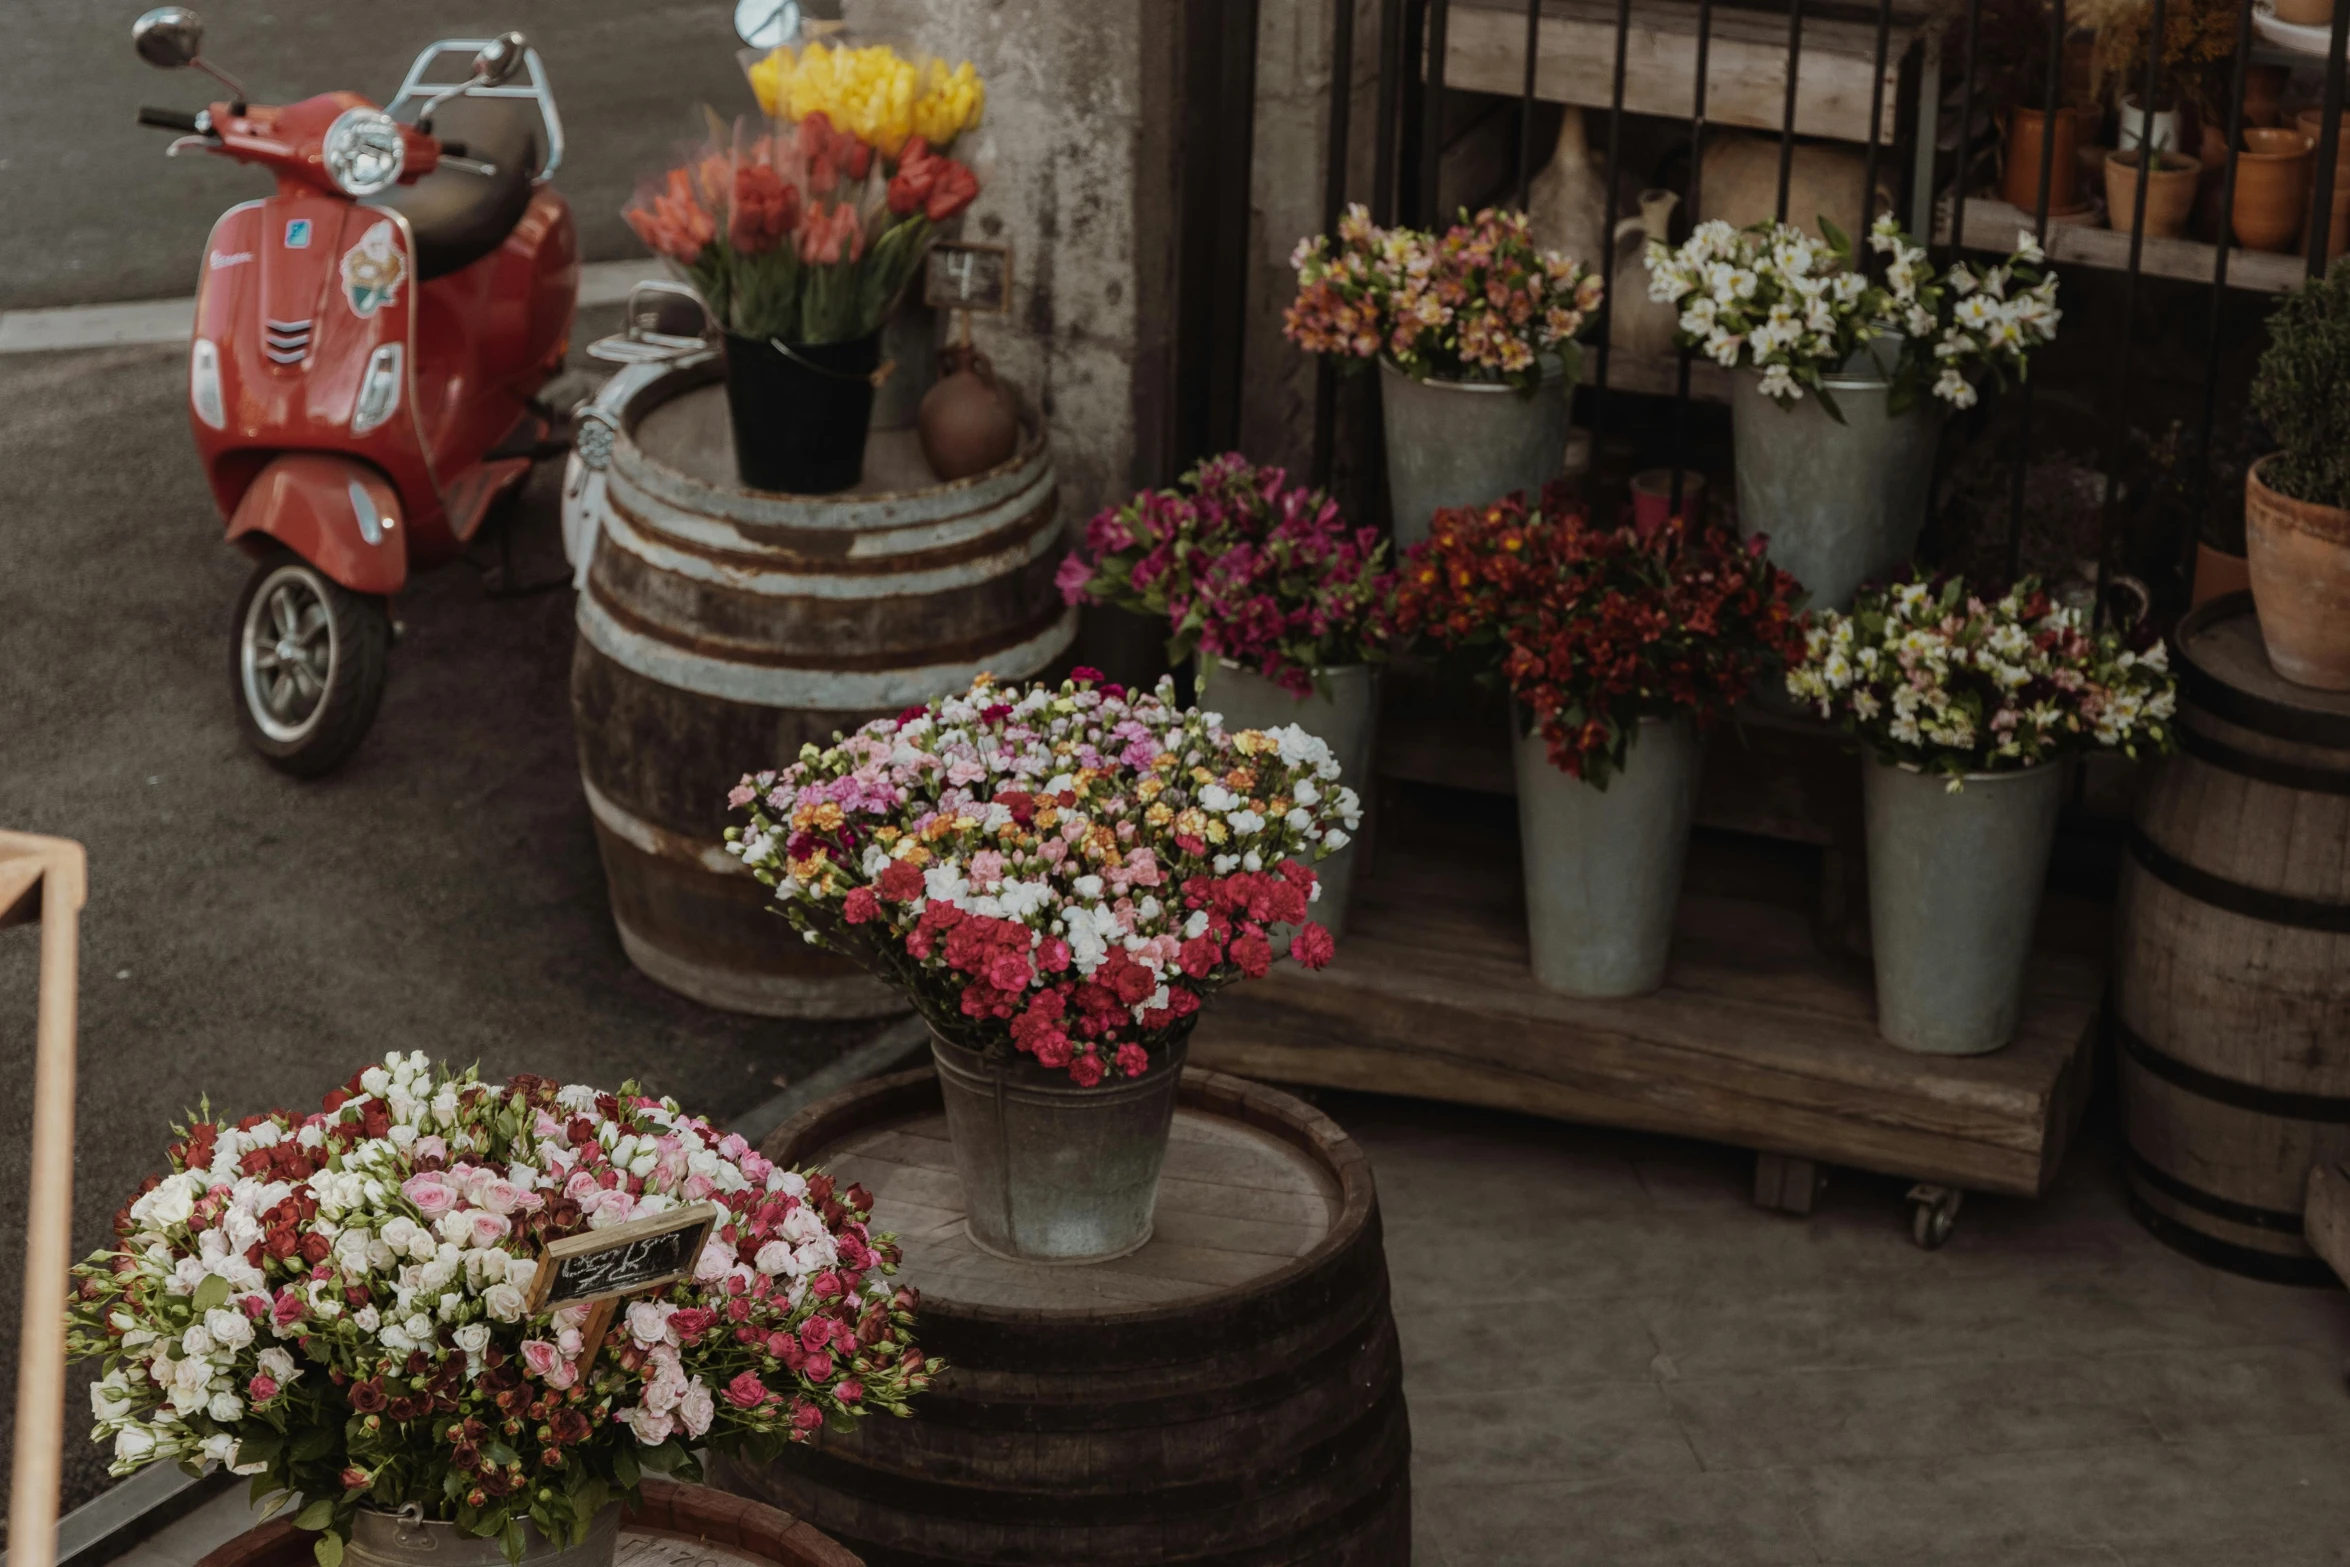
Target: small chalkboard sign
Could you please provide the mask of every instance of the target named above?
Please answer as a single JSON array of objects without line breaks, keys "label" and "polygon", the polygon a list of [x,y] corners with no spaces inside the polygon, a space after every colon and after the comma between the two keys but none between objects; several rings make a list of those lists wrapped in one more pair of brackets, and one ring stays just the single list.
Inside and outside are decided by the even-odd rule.
[{"label": "small chalkboard sign", "polygon": [[926,262],[924,300],[932,308],[988,313],[1007,313],[1012,307],[1012,253],[1009,245],[939,241],[933,244]]},{"label": "small chalkboard sign", "polygon": [[722,1214],[714,1204],[700,1203],[599,1230],[593,1230],[555,1240],[546,1246],[527,1301],[532,1312],[564,1306],[604,1301],[657,1289],[691,1276],[712,1227]]}]

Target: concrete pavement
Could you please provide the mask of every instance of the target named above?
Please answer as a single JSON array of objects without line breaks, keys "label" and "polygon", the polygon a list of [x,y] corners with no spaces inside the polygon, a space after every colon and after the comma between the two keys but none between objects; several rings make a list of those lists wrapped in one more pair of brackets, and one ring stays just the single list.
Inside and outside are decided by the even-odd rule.
[{"label": "concrete pavement", "polygon": [[[507,1074],[525,1069],[605,1084],[636,1076],[718,1116],[754,1106],[873,1032],[872,1025],[800,1026],[712,1013],[657,988],[627,965],[614,936],[576,769],[568,708],[571,595],[494,602],[461,563],[419,580],[398,611],[406,624],[375,733],[341,775],[307,785],[277,775],[247,753],[235,729],[226,674],[228,621],[246,563],[221,537],[187,436],[182,349],[136,348],[0,359],[0,825],[81,838],[90,848],[91,896],[83,927],[76,1254],[102,1242],[108,1217],[161,1158],[168,1124],[205,1094],[226,1114],[310,1104],[359,1065],[396,1045]],[[16,1324],[25,1174],[23,1105],[34,1020],[34,931],[0,931],[0,1080],[21,1087],[0,1097],[0,1324]],[[554,468],[546,468],[525,503],[519,528],[527,576],[559,574]],[[68,1417],[69,1509],[103,1481],[78,1380]],[[12,1357],[0,1357],[0,1408],[13,1408]]]},{"label": "concrete pavement", "polygon": [[[642,253],[617,214],[639,181],[672,163],[680,143],[701,136],[703,104],[729,118],[756,108],[736,59],[729,0],[402,0],[399,5],[203,0],[207,53],[259,102],[286,102],[336,88],[387,101],[419,49],[440,37],[483,37],[507,28],[521,28],[545,59],[570,145],[556,183],[573,202],[586,257],[605,260]],[[177,296],[191,293],[201,245],[213,219],[231,203],[268,193],[266,176],[219,159],[162,157],[170,135],[134,123],[139,105],[194,109],[226,92],[207,76],[150,68],[132,52],[129,28],[147,0],[18,0],[8,11],[6,91],[0,95],[0,309]]]}]

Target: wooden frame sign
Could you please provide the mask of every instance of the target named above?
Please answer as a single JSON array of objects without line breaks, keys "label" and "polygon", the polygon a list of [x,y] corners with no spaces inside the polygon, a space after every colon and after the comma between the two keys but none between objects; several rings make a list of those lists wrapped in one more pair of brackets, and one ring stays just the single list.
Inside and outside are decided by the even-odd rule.
[{"label": "wooden frame sign", "polygon": [[723,1213],[715,1204],[703,1203],[557,1239],[545,1247],[527,1299],[532,1314],[564,1306],[604,1302],[665,1287],[692,1275],[711,1230]]},{"label": "wooden frame sign", "polygon": [[924,300],[932,308],[987,313],[1008,313],[1012,307],[1012,253],[1010,245],[940,241],[933,244],[925,261]]}]

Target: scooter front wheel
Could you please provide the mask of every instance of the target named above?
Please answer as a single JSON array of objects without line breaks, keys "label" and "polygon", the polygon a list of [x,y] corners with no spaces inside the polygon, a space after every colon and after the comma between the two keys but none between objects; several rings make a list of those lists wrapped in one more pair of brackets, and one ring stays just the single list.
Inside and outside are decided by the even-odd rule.
[{"label": "scooter front wheel", "polygon": [[357,749],[373,722],[383,691],[390,629],[383,599],[344,589],[294,552],[274,547],[257,564],[238,601],[230,652],[230,674],[240,726],[250,744],[275,768],[298,777],[315,778],[335,770]]}]

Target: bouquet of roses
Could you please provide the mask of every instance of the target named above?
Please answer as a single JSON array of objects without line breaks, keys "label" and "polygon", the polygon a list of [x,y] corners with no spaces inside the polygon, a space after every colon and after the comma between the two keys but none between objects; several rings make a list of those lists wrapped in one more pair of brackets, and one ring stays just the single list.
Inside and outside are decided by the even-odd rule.
[{"label": "bouquet of roses", "polygon": [[1182,1037],[1207,997],[1238,978],[1262,976],[1274,960],[1268,926],[1300,923],[1289,954],[1308,968],[1327,964],[1334,946],[1328,931],[1305,917],[1319,890],[1311,862],[1346,845],[1360,810],[1324,743],[1298,728],[1227,733],[1173,702],[1171,682],[1138,696],[1083,668],[1061,687],[998,688],[984,677],[969,691],[871,723],[825,750],[808,745],[791,768],[744,778],[729,800],[750,822],[727,832],[729,849],[766,884],[805,939],[847,954],[901,989],[943,1039],[995,1055],[1015,1049],[1087,1086],[1148,1071],[1153,1050]]},{"label": "bouquet of roses", "polygon": [[[396,1051],[330,1095],[319,1113],[270,1112],[226,1126],[200,1111],[169,1151],[170,1174],[150,1179],[115,1219],[116,1244],[75,1269],[68,1338],[75,1356],[105,1361],[92,1393],[96,1439],[113,1441],[117,1475],[157,1460],[218,1461],[255,1478],[254,1496],[299,1494],[321,1567],[336,1567],[357,1509],[416,1507],[521,1556],[527,1522],[555,1541],[582,1539],[600,1509],[632,1494],[645,1470],[692,1475],[694,1444],[772,1452],[834,1420],[882,1409],[901,1416],[934,1372],[908,1334],[915,1297],[884,1282],[898,1255],[891,1238],[867,1230],[870,1196],[821,1174],[786,1171],[668,1101],[520,1077],[501,1089]],[[721,1211],[688,1281],[635,1298],[599,1349],[582,1340],[589,1305],[534,1313],[528,1293],[547,1241],[707,1202]]]},{"label": "bouquet of roses", "polygon": [[1407,552],[1398,603],[1398,629],[1477,662],[1486,676],[1497,675],[1539,724],[1554,765],[1600,789],[1624,766],[1641,717],[1688,713],[1707,726],[1729,711],[1767,665],[1800,654],[1796,580],[1767,562],[1760,537],[1744,545],[1722,529],[1696,529],[1678,519],[1654,530],[1594,527],[1555,490],[1537,512],[1515,496],[1491,506],[1437,511],[1431,537]]},{"label": "bouquet of roses", "polygon": [[1951,776],[1954,791],[1966,773],[2022,770],[2080,750],[2113,749],[2132,757],[2162,753],[2174,743],[2175,685],[2159,638],[2134,647],[2115,632],[2091,633],[2083,611],[2060,604],[2030,578],[1989,603],[1954,577],[1918,579],[1861,591],[1849,613],[1826,612],[1810,617],[1803,655],[1786,673],[1789,692],[1861,737],[1884,761]]},{"label": "bouquet of roses", "polygon": [[1235,452],[1200,463],[1171,490],[1142,492],[1123,506],[1103,509],[1086,527],[1085,554],[1071,553],[1057,577],[1067,602],[1088,601],[1125,608],[1169,622],[1169,659],[1179,663],[1196,653],[1250,667],[1300,698],[1310,693],[1325,670],[1385,658],[1394,586],[1385,543],[1373,528],[1347,528],[1335,501],[1320,492],[1289,484],[1281,467],[1256,467]]},{"label": "bouquet of roses", "polygon": [[1599,303],[1604,284],[1574,259],[1535,247],[1523,212],[1489,208],[1438,236],[1423,231],[1377,228],[1360,204],[1349,207],[1335,235],[1302,240],[1291,257],[1300,287],[1284,318],[1284,335],[1307,351],[1364,360],[1383,354],[1413,378],[1501,382],[1529,391],[1543,378],[1542,354],[1564,351]]},{"label": "bouquet of roses", "polygon": [[973,172],[916,134],[892,141],[888,149],[838,126],[821,110],[784,125],[738,125],[728,147],[711,142],[652,189],[641,191],[623,215],[648,246],[681,269],[724,329],[748,337],[816,345],[854,339],[879,329],[920,265],[937,228],[971,204],[979,189]]},{"label": "bouquet of roses", "polygon": [[2029,231],[2019,232],[2017,250],[2002,264],[1978,271],[1964,262],[1939,275],[1890,214],[1879,218],[1868,236],[1871,249],[1888,258],[1880,284],[1857,266],[1849,238],[1822,219],[1823,240],[1790,225],[1765,223],[1738,230],[1719,220],[1703,223],[1678,250],[1652,240],[1646,252],[1651,298],[1679,310],[1678,341],[1724,367],[1756,370],[1764,393],[1789,408],[1809,391],[1840,419],[1825,380],[1870,343],[1898,337],[1890,410],[1898,415],[1927,391],[1957,409],[1978,401],[1971,372],[1987,369],[2001,382],[2026,375],[2030,350],[2054,338],[2062,314],[2056,305],[2057,277],[2040,269],[2046,257]]}]

